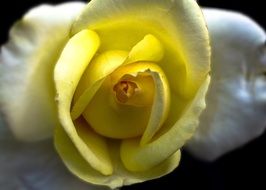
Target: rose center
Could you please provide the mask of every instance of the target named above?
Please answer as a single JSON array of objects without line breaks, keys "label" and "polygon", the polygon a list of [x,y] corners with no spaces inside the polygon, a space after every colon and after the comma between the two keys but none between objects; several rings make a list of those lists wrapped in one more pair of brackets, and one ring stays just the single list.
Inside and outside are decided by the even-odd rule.
[{"label": "rose center", "polygon": [[138,89],[137,85],[133,82],[129,81],[120,81],[113,87],[113,91],[116,93],[116,97],[118,101],[118,102],[122,103],[126,103],[132,96],[134,96],[135,93]]}]

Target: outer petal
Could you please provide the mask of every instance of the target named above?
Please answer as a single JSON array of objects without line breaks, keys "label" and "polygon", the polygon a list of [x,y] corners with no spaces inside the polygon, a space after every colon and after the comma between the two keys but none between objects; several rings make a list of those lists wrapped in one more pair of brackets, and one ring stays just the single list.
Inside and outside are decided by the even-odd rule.
[{"label": "outer petal", "polygon": [[72,24],[73,20],[83,7],[84,3],[67,3],[55,7],[47,5],[43,5],[33,9],[29,12],[11,29],[9,42],[1,48],[0,61],[0,100],[1,108],[5,113],[6,118],[13,132],[17,138],[27,141],[33,141],[43,139],[52,135],[52,131],[57,121],[56,107],[54,101],[55,92],[53,82],[53,68],[60,53],[69,36],[69,31]]},{"label": "outer petal", "polygon": [[[54,78],[57,92],[58,110],[60,122],[61,125],[57,127],[59,128],[56,130],[60,132],[61,126],[67,134],[71,139],[79,152],[88,163],[95,169],[106,175],[112,174],[113,169],[106,146],[98,146],[98,143],[93,144],[89,141],[90,147],[84,139],[89,139],[89,137],[82,136],[78,134],[78,128],[76,128],[72,120],[70,113],[70,109],[73,96],[74,92],[83,73],[98,49],[100,45],[100,41],[97,34],[95,32],[88,30],[83,30],[72,37],[64,48],[57,63],[55,67],[54,74]],[[57,148],[63,158],[67,157],[68,151],[61,151],[58,149],[68,149],[68,147],[62,146],[62,142],[66,138],[63,132],[62,133],[58,132],[59,133],[55,133],[55,139],[59,139],[55,141],[55,143]],[[106,144],[103,137],[99,136],[95,138],[100,142],[99,144],[103,145]]]},{"label": "outer petal", "polygon": [[191,153],[200,158],[208,160],[212,160],[217,158],[223,154],[246,143],[259,135],[265,130],[266,124],[266,80],[265,76],[266,66],[266,35],[262,28],[253,21],[242,14],[227,11],[211,9],[204,9],[204,15],[205,15],[210,33],[213,51],[212,56],[212,82],[207,97],[207,107],[201,116],[199,129],[188,145],[187,148]]},{"label": "outer petal", "polygon": [[31,143],[23,143],[14,139],[14,138],[4,122],[0,115],[0,166],[1,170],[0,179],[0,185],[1,189],[10,190],[18,189],[22,190],[26,189],[51,190],[59,190],[57,189],[71,190],[75,189],[80,190],[106,190],[106,188],[96,186],[85,183],[81,181],[76,177],[70,174],[62,163],[55,151],[53,147],[54,147],[51,139],[43,141]]},{"label": "outer petal", "polygon": [[[64,162],[67,163],[66,165],[70,170],[72,172],[76,175],[81,179],[90,183],[104,185],[108,186],[114,189],[115,188],[120,187],[124,185],[128,185],[145,181],[151,179],[157,178],[171,172],[176,168],[179,163],[180,159],[180,151],[175,152],[175,153],[163,162],[159,164],[155,167],[150,169],[149,171],[141,172],[129,172],[124,166],[121,161],[119,154],[120,147],[120,143],[114,141],[110,141],[109,143],[110,152],[112,156],[112,160],[115,164],[115,170],[113,174],[109,176],[104,175],[98,172],[91,167],[80,155],[80,154],[74,146],[70,139],[66,135],[66,138],[62,138],[63,142],[57,145],[62,146],[62,148],[58,149],[59,153],[62,151],[66,151],[65,154],[66,156]],[[63,148],[67,146],[69,148]]]},{"label": "outer petal", "polygon": [[[74,24],[72,32],[74,34],[83,29],[88,28],[97,32],[101,38],[102,44],[100,50],[119,49],[128,51],[131,47],[143,38],[147,34],[152,34],[158,39],[167,50],[163,60],[161,60],[161,66],[168,78],[171,87],[173,91],[186,97],[192,97],[205,79],[209,69],[209,46],[207,30],[202,13],[197,4],[194,0],[114,0],[110,1],[100,0],[92,0],[86,7],[83,12]],[[178,75],[175,74],[178,70]]]}]

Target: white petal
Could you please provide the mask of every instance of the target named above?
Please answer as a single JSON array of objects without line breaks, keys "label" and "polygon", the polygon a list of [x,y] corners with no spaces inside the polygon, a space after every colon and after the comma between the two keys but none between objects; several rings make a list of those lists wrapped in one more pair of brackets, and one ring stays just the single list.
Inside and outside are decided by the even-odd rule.
[{"label": "white petal", "polygon": [[204,9],[203,11],[206,18],[211,37],[212,55],[212,80],[207,97],[207,107],[200,119],[200,125],[197,132],[186,148],[193,154],[199,158],[207,160],[213,160],[226,153],[248,142],[264,132],[266,125],[266,79],[265,75],[266,69],[266,35],[262,28],[252,20],[241,14],[232,12],[214,9]]},{"label": "white petal", "polygon": [[10,38],[8,43],[1,47],[0,62],[0,105],[13,132],[17,138],[27,141],[33,141],[43,139],[52,135],[52,131],[57,119],[56,108],[54,100],[55,92],[53,82],[53,68],[60,52],[69,37],[69,32],[73,21],[85,5],[84,3],[72,2],[74,3],[67,3],[56,6],[44,5],[38,7],[31,10],[19,21],[14,25],[10,32]]},{"label": "white petal", "polygon": [[67,190],[71,190],[75,189],[80,190],[108,190],[104,187],[96,186],[83,182],[69,172],[63,164],[54,149],[53,144],[51,139],[46,139],[48,140],[32,143],[24,143],[20,142],[13,138],[9,130],[0,116],[0,166],[1,170],[0,177],[0,189],[11,190],[17,189],[22,190],[34,189],[39,190],[60,190],[62,189]]}]

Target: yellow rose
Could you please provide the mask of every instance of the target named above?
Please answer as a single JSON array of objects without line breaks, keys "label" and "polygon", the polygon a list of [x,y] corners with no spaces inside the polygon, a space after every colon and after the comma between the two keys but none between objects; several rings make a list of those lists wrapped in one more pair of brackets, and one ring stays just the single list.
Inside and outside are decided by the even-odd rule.
[{"label": "yellow rose", "polygon": [[55,136],[55,145],[61,157],[69,169],[83,180],[93,183],[107,185],[114,187],[130,184],[157,177],[169,172],[177,166],[180,158],[180,149],[187,139],[191,137],[198,122],[198,117],[204,106],[204,97],[208,85],[209,57],[208,34],[200,10],[195,1],[124,1],[104,1],[91,1],[85,8],[73,25],[70,39],[64,48],[56,64],[54,74],[57,96],[60,125],[57,126]]},{"label": "yellow rose", "polygon": [[[64,29],[62,36],[56,35],[59,40],[49,39],[49,33],[47,39],[39,41],[41,47],[32,56],[33,67],[27,70],[23,78],[26,88],[18,92],[22,93],[19,106],[13,102],[5,104],[6,114],[11,128],[16,136],[21,139],[30,141],[43,139],[49,137],[54,126],[55,127],[54,140],[56,149],[65,164],[70,171],[81,179],[90,183],[104,185],[114,188],[159,177],[172,171],[178,166],[180,158],[180,149],[193,134],[198,124],[198,118],[205,105],[204,99],[209,84],[210,54],[208,31],[201,11],[197,4],[194,0],[119,0],[113,1],[93,0],[81,11],[77,19],[73,21],[74,16],[69,16],[70,23],[51,29],[51,32]],[[22,44],[27,47],[14,32],[13,34],[16,44]],[[39,26],[37,30],[27,32],[43,32]],[[77,6],[75,16],[80,10],[81,6]],[[21,21],[26,22],[33,13]]]}]

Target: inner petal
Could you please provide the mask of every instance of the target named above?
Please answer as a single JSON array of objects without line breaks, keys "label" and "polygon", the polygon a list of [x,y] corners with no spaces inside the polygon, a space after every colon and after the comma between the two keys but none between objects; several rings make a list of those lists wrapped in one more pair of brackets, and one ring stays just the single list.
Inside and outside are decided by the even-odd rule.
[{"label": "inner petal", "polygon": [[[95,94],[102,84],[105,77],[111,73],[118,67],[123,64],[128,64],[133,62],[144,61],[156,62],[161,60],[164,54],[163,48],[159,40],[154,36],[150,34],[146,34],[143,39],[133,46],[129,53],[127,51],[115,50],[109,51],[111,50],[105,51],[94,58],[86,70],[81,79],[75,93],[74,98],[72,103],[73,105],[71,112],[71,116],[73,120],[77,119],[82,113]],[[122,91],[116,91],[121,94],[117,97],[122,98],[127,98],[126,94],[121,93]],[[139,99],[140,97],[144,97],[146,96],[141,96],[137,93],[135,97]],[[145,94],[149,94],[147,91]],[[133,83],[130,84],[133,85]]]},{"label": "inner petal", "polygon": [[102,84],[104,80],[104,78],[112,72],[123,63],[126,58],[128,54],[127,52],[118,50],[114,50],[110,51],[106,51],[95,57],[85,71],[79,83],[75,92],[73,102],[72,101],[73,106],[71,111],[71,115],[73,120],[77,119],[82,113],[95,94]]},{"label": "inner petal", "polygon": [[117,102],[121,104],[135,106],[151,106],[153,101],[154,91],[154,82],[152,77],[149,73],[145,72],[140,72],[135,76],[127,74],[122,77],[113,87],[113,91],[116,97]]},{"label": "inner petal", "polygon": [[138,88],[136,84],[133,82],[124,80],[122,81],[121,81],[114,86],[113,89],[116,93],[116,97],[118,101],[119,102],[123,103],[127,103],[128,101],[129,100],[130,100],[133,95],[134,97],[134,95]]},{"label": "inner petal", "polygon": [[111,75],[106,78],[101,87],[95,95],[83,113],[85,119],[95,131],[104,136],[108,137],[121,139],[137,137],[144,135],[143,138],[142,143],[147,143],[159,129],[166,117],[168,112],[169,98],[169,91],[167,82],[163,72],[158,65],[148,62],[139,62],[122,66],[115,70]]},{"label": "inner petal", "polygon": [[[110,76],[106,78],[101,87],[97,92],[83,113],[83,116],[85,119],[96,132],[102,135],[107,137],[121,139],[137,137],[142,135],[146,128],[149,119],[152,102],[153,101],[154,83],[152,77],[143,73],[140,73],[135,76],[127,74],[123,75],[117,82],[112,81],[112,77]],[[146,93],[144,92],[150,92],[143,98],[139,98]]]}]

